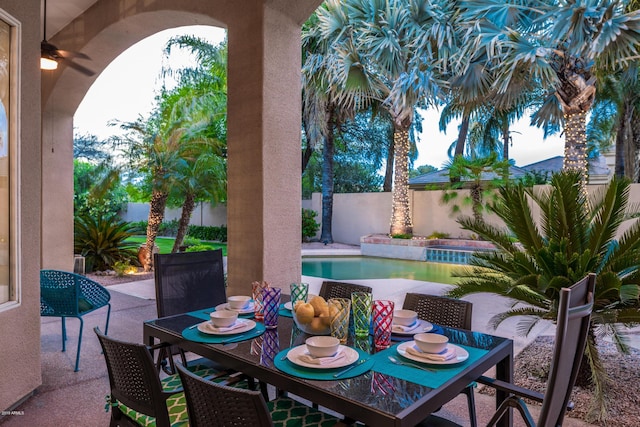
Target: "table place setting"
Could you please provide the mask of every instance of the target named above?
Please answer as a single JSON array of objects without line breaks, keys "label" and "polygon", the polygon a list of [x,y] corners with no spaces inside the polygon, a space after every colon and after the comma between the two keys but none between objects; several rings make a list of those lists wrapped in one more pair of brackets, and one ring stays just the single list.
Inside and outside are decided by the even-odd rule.
[{"label": "table place setting", "polygon": [[341,344],[337,338],[326,336],[314,336],[307,339],[305,344],[283,350],[274,359],[274,364],[279,370],[301,378],[317,380],[330,380],[350,378],[364,374],[371,369],[373,363],[367,353]]},{"label": "table place setting", "polygon": [[238,312],[238,314],[242,315],[253,314],[255,309],[254,302],[250,296],[231,296],[227,298],[227,302],[219,305],[215,307],[216,311],[226,310]]},{"label": "table place setting", "polygon": [[186,339],[198,342],[217,344],[244,341],[261,335],[265,330],[264,325],[257,323],[251,319],[239,318],[239,312],[232,310],[217,310],[210,313],[209,320],[190,326],[182,331],[182,336]]}]

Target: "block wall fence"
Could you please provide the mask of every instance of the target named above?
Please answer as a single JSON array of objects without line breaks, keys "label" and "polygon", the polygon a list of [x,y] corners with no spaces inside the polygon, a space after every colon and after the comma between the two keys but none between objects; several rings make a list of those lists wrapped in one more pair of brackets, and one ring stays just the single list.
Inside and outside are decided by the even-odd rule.
[{"label": "block wall fence", "polygon": [[[372,234],[385,234],[389,232],[392,202],[392,193],[379,192],[377,193],[343,193],[334,195],[332,233],[334,241],[347,244],[359,245],[361,237]],[[451,206],[441,203],[442,191],[420,191],[410,190],[409,194],[413,220],[414,235],[428,236],[435,232],[446,233],[453,238],[471,238],[470,232],[461,229],[456,220],[459,214],[452,214]],[[197,205],[192,215],[191,224],[214,226],[226,225],[226,205],[215,206],[205,203]],[[148,204],[140,203],[129,203],[125,211],[121,215],[124,220],[129,221],[147,220],[149,208]],[[302,200],[302,208],[315,210],[318,214],[315,221],[321,222],[322,199],[320,193],[314,193],[311,199]],[[630,203],[640,205],[640,184],[632,184],[630,194]],[[165,220],[180,219],[180,209],[166,209]],[[498,226],[503,226],[502,221],[494,215],[485,214],[485,220]],[[600,185],[593,185],[588,188],[590,195],[605,188]],[[462,215],[471,215],[471,206],[461,206]],[[536,191],[544,190],[544,186],[537,186]],[[466,191],[462,190],[459,198],[462,199]],[[623,225],[621,233],[627,229]],[[540,213],[533,211],[534,216]],[[315,237],[319,238],[320,232]]]}]

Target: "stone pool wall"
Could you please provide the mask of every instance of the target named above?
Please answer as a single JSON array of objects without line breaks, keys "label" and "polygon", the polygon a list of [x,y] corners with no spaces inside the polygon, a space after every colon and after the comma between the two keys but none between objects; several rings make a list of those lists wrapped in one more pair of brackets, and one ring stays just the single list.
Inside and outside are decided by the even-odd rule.
[{"label": "stone pool wall", "polygon": [[496,250],[490,242],[474,240],[456,239],[431,239],[416,237],[409,239],[396,239],[383,235],[375,234],[364,236],[360,239],[361,253],[365,256],[371,256],[412,260],[463,264],[467,264],[473,253],[477,251]]}]

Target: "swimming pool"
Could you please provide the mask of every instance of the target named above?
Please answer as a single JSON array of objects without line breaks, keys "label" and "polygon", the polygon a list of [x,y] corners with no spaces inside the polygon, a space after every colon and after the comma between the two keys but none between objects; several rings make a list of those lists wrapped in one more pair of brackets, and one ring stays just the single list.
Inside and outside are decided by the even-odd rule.
[{"label": "swimming pool", "polygon": [[314,256],[304,256],[302,260],[302,275],[338,280],[382,279],[399,278],[448,284],[454,284],[457,279],[450,276],[452,271],[462,265],[407,260],[359,256],[344,256],[336,257]]}]

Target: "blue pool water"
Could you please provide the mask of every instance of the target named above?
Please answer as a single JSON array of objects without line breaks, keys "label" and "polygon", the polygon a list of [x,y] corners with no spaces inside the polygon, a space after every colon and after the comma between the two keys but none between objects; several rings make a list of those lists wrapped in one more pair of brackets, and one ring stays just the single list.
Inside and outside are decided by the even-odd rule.
[{"label": "blue pool water", "polygon": [[336,280],[383,279],[394,278],[400,278],[448,284],[454,284],[456,279],[451,277],[452,271],[462,265],[405,260],[373,257],[355,256],[327,257],[310,257],[304,256],[302,260],[302,275],[326,278]]}]

